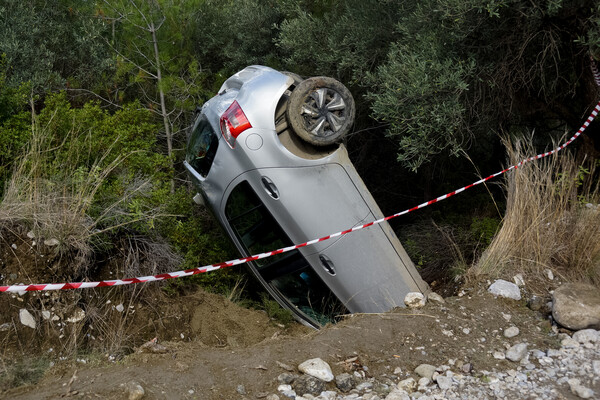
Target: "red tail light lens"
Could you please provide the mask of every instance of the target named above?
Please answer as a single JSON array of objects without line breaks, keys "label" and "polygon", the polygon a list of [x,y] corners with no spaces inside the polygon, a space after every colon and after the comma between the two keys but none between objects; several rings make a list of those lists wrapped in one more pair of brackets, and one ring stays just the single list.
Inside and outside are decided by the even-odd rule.
[{"label": "red tail light lens", "polygon": [[242,132],[252,127],[237,101],[234,101],[226,111],[222,115],[220,119],[220,128],[223,136],[231,148],[234,148],[236,139]]}]

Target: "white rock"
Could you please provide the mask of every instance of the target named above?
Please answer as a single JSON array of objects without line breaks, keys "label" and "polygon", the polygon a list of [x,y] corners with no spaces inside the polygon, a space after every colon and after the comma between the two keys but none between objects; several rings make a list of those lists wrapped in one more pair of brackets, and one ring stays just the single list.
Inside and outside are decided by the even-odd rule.
[{"label": "white rock", "polygon": [[429,378],[423,377],[418,380],[418,387],[420,388],[425,387],[431,383],[431,381]]},{"label": "white rock", "polygon": [[573,378],[568,380],[568,383],[570,387],[572,393],[576,395],[581,398],[586,399],[593,398],[594,394],[593,390],[589,388],[585,387],[580,384],[580,380],[575,378]]},{"label": "white rock", "polygon": [[394,370],[393,374],[395,375],[399,375],[402,374],[402,369],[400,367],[396,367]]},{"label": "white rock", "polygon": [[143,398],[145,394],[145,390],[143,388],[139,383],[132,381],[131,381],[126,384],[125,384],[121,386],[125,386],[125,389],[128,395],[128,399],[131,400],[138,400]]},{"label": "white rock", "polygon": [[84,313],[86,312],[79,308],[78,307],[68,319],[67,317],[67,322],[74,323],[78,322],[84,319],[86,314]]},{"label": "white rock", "polygon": [[34,329],[36,328],[36,322],[34,318],[28,310],[24,309],[20,309],[19,314],[20,322],[24,325]]},{"label": "white rock", "polygon": [[432,292],[427,295],[427,301],[432,301],[437,303],[444,304],[445,302],[444,298],[440,295],[434,292]]},{"label": "white rock", "polygon": [[298,366],[298,370],[306,374],[322,380],[326,382],[330,382],[335,378],[330,367],[326,362],[319,358],[310,359],[305,361]]},{"label": "white rock", "polygon": [[579,348],[580,346],[579,342],[573,339],[574,338],[567,337],[561,341],[561,347],[568,349]]},{"label": "white rock", "polygon": [[44,320],[49,320],[51,318],[51,314],[50,311],[45,310],[43,311],[42,312],[42,316]]},{"label": "white rock", "polygon": [[592,363],[593,368],[594,372],[597,377],[600,377],[600,360],[594,360]]},{"label": "white rock", "polygon": [[385,398],[385,400],[410,400],[410,396],[405,391],[397,389],[393,389]]},{"label": "white rock", "polygon": [[291,385],[290,385],[284,384],[286,385],[279,385],[277,389],[280,393],[287,397],[294,398],[296,397],[296,394]]},{"label": "white rock", "polygon": [[36,236],[35,235],[33,231],[28,231],[26,235],[29,239],[35,239]]},{"label": "white rock", "polygon": [[519,329],[515,326],[512,326],[504,330],[504,336],[507,338],[511,338],[516,336],[520,333]]},{"label": "white rock", "polygon": [[432,365],[428,364],[420,364],[414,371],[415,373],[422,377],[426,377],[427,378],[432,379],[433,377],[434,372],[436,372],[436,367]]},{"label": "white rock", "polygon": [[518,274],[513,277],[513,279],[514,283],[518,286],[521,287],[525,286],[525,283],[524,278],[522,274]]},{"label": "white rock", "polygon": [[553,280],[554,278],[553,272],[549,269],[546,269],[545,272],[546,276],[549,280]]},{"label": "white rock", "polygon": [[16,250],[17,249],[17,245],[13,243],[11,246],[12,249]]},{"label": "white rock", "polygon": [[513,346],[508,349],[505,355],[506,358],[514,362],[518,362],[522,360],[525,356],[527,353],[527,344],[525,343],[520,343]]},{"label": "white rock", "polygon": [[410,308],[419,308],[424,306],[425,304],[425,297],[422,293],[418,292],[410,292],[405,296],[404,301],[405,305]]},{"label": "white rock", "polygon": [[506,357],[504,353],[499,351],[495,351],[493,354],[493,357],[496,359],[500,360],[504,360]]},{"label": "white rock", "polygon": [[596,342],[600,341],[600,331],[598,331],[594,329],[585,329],[577,331],[573,334],[572,338],[581,344],[589,342]]},{"label": "white rock", "polygon": [[449,377],[443,376],[441,375],[437,377],[436,381],[438,385],[438,387],[442,390],[447,390],[451,388],[452,386],[452,379]]},{"label": "white rock", "polygon": [[119,304],[114,308],[119,312],[123,312],[124,308],[123,304]]},{"label": "white rock", "polygon": [[60,242],[58,239],[52,238],[53,239],[48,239],[44,240],[44,245],[52,247],[52,246],[56,246],[60,244]]},{"label": "white rock", "polygon": [[[405,391],[409,393],[413,392],[417,386],[417,383],[416,383],[414,378],[409,378],[402,380],[397,384],[397,389]],[[419,386],[421,386],[420,384],[421,380],[419,380]],[[429,379],[427,378],[421,378],[424,379]]]},{"label": "white rock", "polygon": [[516,300],[520,300],[521,296],[519,287],[515,284],[501,279],[497,279],[488,289],[488,291],[493,294],[493,295],[512,299]]}]

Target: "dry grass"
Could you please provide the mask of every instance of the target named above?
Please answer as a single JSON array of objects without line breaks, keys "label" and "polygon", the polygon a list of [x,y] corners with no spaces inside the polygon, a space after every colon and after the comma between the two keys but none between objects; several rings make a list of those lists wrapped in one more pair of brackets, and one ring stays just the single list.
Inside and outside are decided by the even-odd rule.
[{"label": "dry grass", "polygon": [[[470,277],[475,278],[483,276],[503,276],[510,278],[515,273],[522,273],[531,280],[539,280],[547,269],[566,280],[583,280],[600,284],[600,208],[598,204],[600,199],[597,160],[585,160],[578,162],[567,150],[540,160],[526,163],[521,167],[508,173],[506,180],[507,200],[507,210],[501,228],[475,267],[470,270]],[[523,140],[513,143],[509,141],[505,142],[511,166],[535,153],[530,141]]]},{"label": "dry grass", "polygon": [[83,136],[91,133],[71,131],[61,144],[53,144],[53,136],[50,127],[39,126],[34,115],[32,123],[32,136],[27,151],[16,164],[5,189],[4,196],[0,202],[0,228],[10,229],[14,226],[24,226],[31,230],[39,240],[57,239],[59,243],[57,248],[60,252],[73,255],[72,271],[66,271],[72,276],[84,276],[92,251],[92,237],[127,224],[160,216],[159,210],[152,210],[135,218],[123,218],[127,213],[124,205],[133,197],[150,189],[149,179],[140,179],[132,183],[121,198],[106,205],[100,213],[92,213],[94,198],[108,178],[128,155],[120,155],[109,161],[112,148],[107,148],[103,154],[98,155],[90,167],[82,167],[82,158],[91,159],[90,154],[81,154],[81,149],[69,144],[76,142],[86,143],[92,138]]}]

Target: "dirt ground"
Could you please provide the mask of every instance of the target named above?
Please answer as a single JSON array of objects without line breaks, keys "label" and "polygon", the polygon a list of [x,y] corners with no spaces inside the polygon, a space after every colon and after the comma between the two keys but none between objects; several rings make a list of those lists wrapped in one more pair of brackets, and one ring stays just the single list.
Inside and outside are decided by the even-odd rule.
[{"label": "dirt ground", "polygon": [[2,398],[21,399],[51,399],[63,397],[125,399],[127,395],[123,385],[134,380],[145,389],[147,399],[231,399],[244,398],[235,389],[243,384],[249,398],[260,398],[277,391],[277,375],[285,371],[283,364],[294,367],[309,358],[320,357],[330,364],[335,374],[365,366],[368,375],[391,378],[396,368],[408,373],[421,363],[440,365],[454,359],[457,370],[462,364],[471,363],[474,376],[490,369],[510,369],[510,361],[493,359],[492,353],[515,343],[502,335],[503,330],[513,325],[520,329],[519,342],[528,341],[530,348],[549,349],[557,346],[556,339],[550,336],[550,324],[542,315],[527,308],[523,302],[494,298],[481,288],[469,290],[461,297],[447,298],[445,304],[428,303],[425,308],[418,310],[397,309],[390,313],[350,316],[340,323],[315,331],[294,323],[287,329],[280,328],[276,321],[270,321],[263,312],[244,309],[219,297],[196,294],[185,300],[192,319],[181,322],[179,331],[192,332],[191,336],[169,341],[157,340],[167,349],[165,354],[142,353],[137,351],[116,362],[103,360],[86,363],[67,361],[50,368],[38,384],[2,392]]}]

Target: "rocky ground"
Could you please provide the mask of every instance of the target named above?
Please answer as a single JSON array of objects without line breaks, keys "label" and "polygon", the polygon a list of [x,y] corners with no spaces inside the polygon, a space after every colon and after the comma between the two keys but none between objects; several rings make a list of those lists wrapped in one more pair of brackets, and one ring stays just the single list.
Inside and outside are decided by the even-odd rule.
[{"label": "rocky ground", "polygon": [[[210,333],[200,329],[184,339],[164,342],[159,338],[137,348],[136,352],[119,361],[97,360],[82,357],[75,362],[57,362],[37,385],[13,389],[2,394],[3,398],[21,399],[80,398],[139,399],[332,399],[396,400],[401,399],[559,399],[600,398],[600,333],[593,329],[574,331],[563,329],[552,323],[547,302],[550,298],[533,297],[524,292],[521,301],[491,295],[486,284],[461,291],[458,296],[444,299],[430,299],[424,307],[413,309],[397,309],[390,313],[349,316],[339,323],[316,332],[296,325],[284,328],[251,309],[257,325],[270,333],[258,343],[227,339],[227,332],[221,329],[219,341],[209,341]],[[204,309],[204,319],[223,318]],[[237,327],[228,332],[233,339]],[[245,318],[245,324],[252,324],[252,318]]]}]

